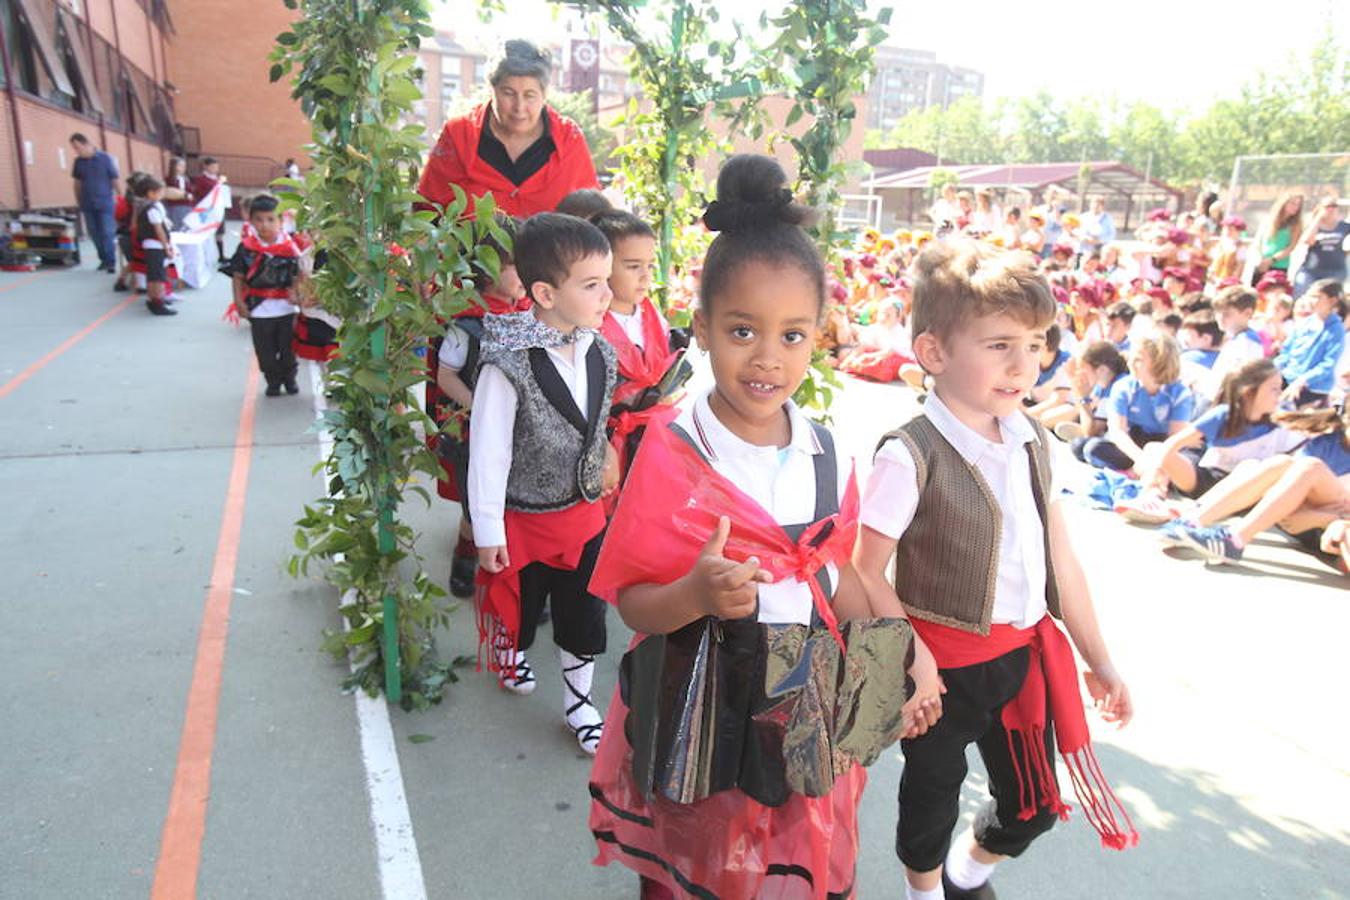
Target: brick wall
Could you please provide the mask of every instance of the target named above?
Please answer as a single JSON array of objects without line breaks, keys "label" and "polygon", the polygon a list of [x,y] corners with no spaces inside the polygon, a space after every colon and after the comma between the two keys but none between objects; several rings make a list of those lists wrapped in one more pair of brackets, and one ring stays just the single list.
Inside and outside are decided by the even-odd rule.
[{"label": "brick wall", "polygon": [[221,0],[178,0],[171,7],[176,33],[170,37],[168,79],[179,89],[175,104],[178,121],[186,126],[201,128],[202,153],[264,156],[282,163],[287,157],[303,158],[303,146],[311,140],[310,123],[290,95],[289,83],[269,83],[267,57],[277,36],[299,13],[286,9],[282,2],[249,2],[246,6]]}]

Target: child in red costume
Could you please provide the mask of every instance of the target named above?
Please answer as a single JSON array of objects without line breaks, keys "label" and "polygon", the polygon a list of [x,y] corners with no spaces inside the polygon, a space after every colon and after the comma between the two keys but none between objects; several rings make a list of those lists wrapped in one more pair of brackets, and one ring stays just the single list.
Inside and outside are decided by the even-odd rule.
[{"label": "child in red costume", "polygon": [[[1018,855],[1070,810],[1058,792],[1053,755],[1057,744],[1086,817],[1106,846],[1122,850],[1138,841],[1132,823],[1107,784],[1092,753],[1072,648],[1054,620],[1061,617],[1088,666],[1087,687],[1106,720],[1127,724],[1133,711],[1128,688],[1111,661],[1058,503],[1045,431],[1022,412],[1021,402],[1036,381],[1046,331],[1057,309],[1049,286],[1028,257],[970,244],[943,243],[919,256],[913,310],[914,352],[935,384],[920,415],[882,439],[863,500],[859,541],[854,557],[873,608],[907,615],[925,646],[919,688],[939,676],[946,690],[941,717],[929,732],[901,743],[906,761],[900,787],[896,850],[906,870],[906,900],[980,900],[994,896],[988,879],[998,861]],[[993,801],[977,819],[974,830],[953,843],[968,746],[975,742],[984,761]],[[894,556],[895,588],[885,580]]]},{"label": "child in red costume", "polygon": [[[434,379],[427,385],[427,409],[439,428],[435,446],[446,476],[438,480],[438,492],[443,498],[461,503],[461,514],[457,542],[453,553],[449,585],[452,596],[464,598],[472,596],[477,563],[477,551],[473,541],[466,487],[469,454],[468,419],[473,403],[473,388],[476,381],[486,314],[501,315],[528,310],[531,304],[517,271],[510,250],[494,240],[490,242],[501,262],[495,278],[483,271],[476,274],[475,285],[479,292],[478,301],[452,317],[444,337],[433,341],[429,353],[436,368]],[[519,223],[510,217],[498,216],[499,223],[510,236]],[[444,425],[456,418],[459,424],[447,431]]]},{"label": "child in red costume", "polygon": [[[859,498],[850,467],[837,459],[830,431],[807,420],[790,399],[806,373],[825,304],[825,275],[819,254],[801,226],[808,212],[790,201],[782,168],[771,158],[745,155],[729,159],[718,179],[718,199],[708,210],[704,222],[719,234],[708,251],[694,323],[699,345],[709,352],[716,385],[669,424],[649,429],[629,476],[592,582],[592,589],[615,601],[624,620],[645,642],[704,620],[810,625],[820,621],[838,638],[838,620],[869,617],[870,609],[849,560]],[[635,752],[624,729],[614,725],[604,733],[592,774],[590,827],[597,842],[597,865],[619,861],[640,875],[642,897],[820,898],[850,894],[857,850],[857,806],[867,777],[861,765],[846,766],[822,795],[791,792],[777,806],[758,801],[739,787],[718,790],[691,802],[678,802],[662,791],[646,795],[634,773]],[[630,712],[618,690],[607,713],[611,721],[627,721]]]},{"label": "child in red costume", "polygon": [[277,199],[269,195],[258,195],[248,205],[248,218],[235,254],[221,269],[232,277],[234,312],[249,323],[256,355],[267,385],[265,393],[268,397],[279,396],[283,390],[290,395],[298,394],[297,363],[292,344],[297,307],[295,301],[301,275],[300,258],[305,242],[297,236],[288,235],[282,228]]},{"label": "child in red costume", "polygon": [[597,214],[590,219],[608,238],[613,252],[613,270],[609,282],[613,296],[601,330],[602,334],[615,349],[618,362],[618,377],[607,432],[619,458],[621,483],[645,428],[666,424],[675,418],[674,397],[656,398],[647,393],[658,385],[677,358],[671,347],[669,326],[648,295],[655,263],[656,239],[651,227],[631,213],[616,210]]},{"label": "child in red costume", "polygon": [[606,523],[601,498],[617,486],[617,463],[602,430],[616,380],[614,352],[597,332],[609,301],[610,250],[604,235],[583,219],[543,212],[525,221],[517,231],[514,248],[517,272],[534,304],[529,311],[485,316],[480,368],[472,399],[467,487],[473,532],[479,555],[476,602],[481,646],[502,687],[515,694],[531,694],[537,682],[523,653],[531,647],[545,601],[552,611],[552,635],[560,651],[564,691],[564,719],[584,752],[595,753],[604,723],[590,696],[595,657],[607,646],[603,603],[586,590]]}]

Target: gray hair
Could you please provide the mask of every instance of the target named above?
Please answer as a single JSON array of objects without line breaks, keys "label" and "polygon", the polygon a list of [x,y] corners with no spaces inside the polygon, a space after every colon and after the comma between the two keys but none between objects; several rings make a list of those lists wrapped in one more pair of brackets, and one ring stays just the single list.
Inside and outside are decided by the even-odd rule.
[{"label": "gray hair", "polygon": [[538,80],[542,88],[547,88],[552,73],[552,61],[551,54],[528,41],[518,39],[506,41],[502,49],[502,54],[489,79],[490,83],[494,88],[507,77],[532,77]]}]

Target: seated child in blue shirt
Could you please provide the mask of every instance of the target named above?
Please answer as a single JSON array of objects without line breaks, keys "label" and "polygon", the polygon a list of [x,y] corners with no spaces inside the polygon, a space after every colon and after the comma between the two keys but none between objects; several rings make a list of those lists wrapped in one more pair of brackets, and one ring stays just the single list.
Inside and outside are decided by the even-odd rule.
[{"label": "seated child in blue shirt", "polygon": [[1091,438],[1075,448],[1075,452],[1082,460],[1095,466],[1130,472],[1142,457],[1144,444],[1165,440],[1184,427],[1191,419],[1194,409],[1194,396],[1180,381],[1180,354],[1175,340],[1165,336],[1152,336],[1141,339],[1129,356],[1131,374],[1120,380],[1113,386],[1105,404],[1107,427],[1105,437]]}]

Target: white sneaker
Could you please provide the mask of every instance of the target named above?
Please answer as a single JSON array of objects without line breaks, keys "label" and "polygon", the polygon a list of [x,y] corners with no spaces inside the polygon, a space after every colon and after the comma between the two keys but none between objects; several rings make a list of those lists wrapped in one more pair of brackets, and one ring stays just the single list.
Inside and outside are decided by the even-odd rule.
[{"label": "white sneaker", "polygon": [[1121,501],[1113,509],[1129,522],[1147,525],[1160,525],[1171,521],[1178,516],[1178,511],[1155,493],[1146,492],[1132,499]]},{"label": "white sneaker", "polygon": [[1068,443],[1085,436],[1085,432],[1080,423],[1071,421],[1058,424],[1053,430],[1054,434],[1061,440]]}]

